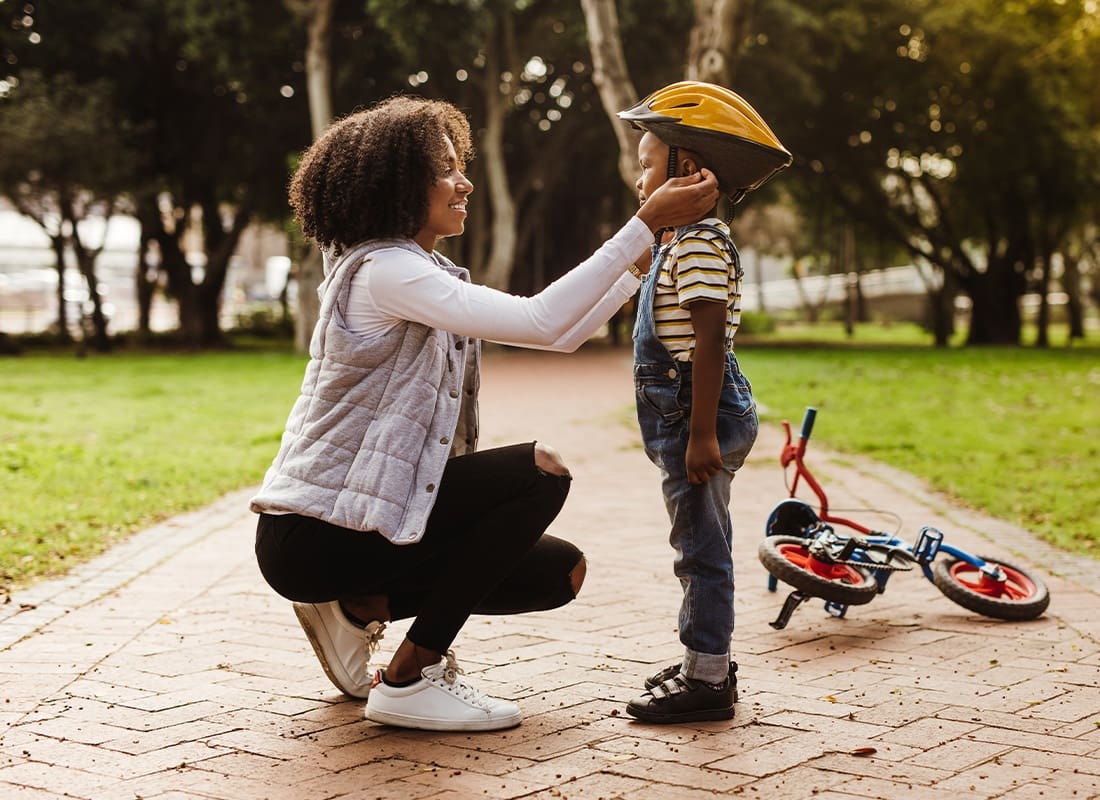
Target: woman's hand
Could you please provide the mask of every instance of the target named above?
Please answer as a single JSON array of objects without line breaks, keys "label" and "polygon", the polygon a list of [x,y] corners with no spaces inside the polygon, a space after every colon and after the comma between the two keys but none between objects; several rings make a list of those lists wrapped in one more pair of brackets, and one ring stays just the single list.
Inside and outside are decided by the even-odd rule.
[{"label": "woman's hand", "polygon": [[682,226],[702,219],[717,203],[719,194],[717,179],[710,170],[704,169],[700,172],[689,176],[669,179],[648,197],[639,209],[637,215],[654,232],[662,228]]}]

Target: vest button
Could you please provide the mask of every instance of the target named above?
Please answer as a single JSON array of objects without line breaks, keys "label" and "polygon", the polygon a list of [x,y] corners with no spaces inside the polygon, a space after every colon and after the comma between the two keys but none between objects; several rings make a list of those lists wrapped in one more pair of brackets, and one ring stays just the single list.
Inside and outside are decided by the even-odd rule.
[{"label": "vest button", "polygon": [[460,340],[455,343],[455,348],[459,350],[463,349],[465,343]]},{"label": "vest button", "polygon": [[440,439],[440,443],[445,445],[450,443],[450,439],[445,436]]},{"label": "vest button", "polygon": [[450,390],[449,395],[452,399],[456,399],[460,396],[457,390]]},{"label": "vest button", "polygon": [[675,369],[676,368],[670,368],[668,372],[668,376],[670,379],[674,379],[677,377],[677,373]]},{"label": "vest button", "polygon": [[434,491],[435,487],[435,484],[431,483],[426,486],[426,491],[430,492]]}]

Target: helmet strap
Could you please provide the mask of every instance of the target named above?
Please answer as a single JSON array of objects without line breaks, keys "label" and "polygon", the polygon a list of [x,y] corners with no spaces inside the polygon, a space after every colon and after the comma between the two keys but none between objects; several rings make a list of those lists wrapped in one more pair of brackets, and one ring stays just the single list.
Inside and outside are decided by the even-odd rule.
[{"label": "helmet strap", "polygon": [[666,179],[677,177],[678,169],[678,146],[670,145],[669,148]]},{"label": "helmet strap", "polygon": [[[674,145],[670,145],[669,150],[666,174],[666,180],[677,177],[678,169],[678,147]],[[673,229],[670,228],[663,228],[656,230],[654,235],[653,258],[655,259],[661,244],[665,231]]]}]

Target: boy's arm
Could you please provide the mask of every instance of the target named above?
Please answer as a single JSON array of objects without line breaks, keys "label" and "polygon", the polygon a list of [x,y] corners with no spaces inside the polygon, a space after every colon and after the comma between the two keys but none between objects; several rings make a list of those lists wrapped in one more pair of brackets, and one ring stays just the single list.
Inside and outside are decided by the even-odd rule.
[{"label": "boy's arm", "polygon": [[689,307],[696,341],[692,363],[692,402],[688,445],[686,455],[686,466],[689,482],[696,484],[704,483],[724,468],[717,437],[717,416],[725,369],[725,341],[727,310],[724,303],[701,299],[693,302]]}]

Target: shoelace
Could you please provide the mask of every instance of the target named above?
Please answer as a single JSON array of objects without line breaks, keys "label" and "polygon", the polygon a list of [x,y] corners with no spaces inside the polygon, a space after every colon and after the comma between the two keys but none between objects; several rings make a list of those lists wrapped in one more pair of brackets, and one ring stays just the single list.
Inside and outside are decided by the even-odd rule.
[{"label": "shoelace", "polygon": [[443,680],[447,683],[450,690],[464,700],[485,709],[490,709],[490,699],[479,690],[463,680],[459,679],[460,675],[465,674],[458,664],[453,650],[448,650],[445,656],[445,662],[442,673]]},{"label": "shoelace", "polygon": [[368,662],[378,650],[383,639],[386,626],[385,622],[376,620],[368,623],[364,629],[365,634],[364,647],[366,658]]}]

